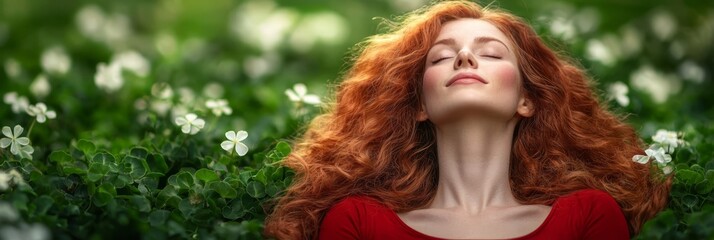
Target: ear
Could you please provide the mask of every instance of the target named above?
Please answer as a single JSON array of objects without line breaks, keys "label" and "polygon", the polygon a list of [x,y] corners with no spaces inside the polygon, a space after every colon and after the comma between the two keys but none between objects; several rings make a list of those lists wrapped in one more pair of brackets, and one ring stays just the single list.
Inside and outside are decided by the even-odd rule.
[{"label": "ear", "polygon": [[422,105],[418,113],[417,112],[416,120],[420,122],[428,120],[428,115],[425,109],[425,106]]},{"label": "ear", "polygon": [[530,99],[525,96],[522,96],[518,104],[517,111],[517,113],[523,117],[532,117],[535,111],[535,107],[533,103]]}]

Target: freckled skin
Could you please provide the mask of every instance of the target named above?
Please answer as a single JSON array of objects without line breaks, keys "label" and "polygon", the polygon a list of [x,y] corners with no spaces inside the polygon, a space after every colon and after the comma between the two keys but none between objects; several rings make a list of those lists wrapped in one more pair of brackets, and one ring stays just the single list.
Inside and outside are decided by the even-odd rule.
[{"label": "freckled skin", "polygon": [[[423,86],[424,107],[430,121],[437,123],[449,121],[465,114],[473,114],[507,120],[515,116],[518,103],[523,100],[521,88],[521,78],[515,53],[515,48],[507,37],[493,25],[485,21],[476,19],[459,19],[445,24],[426,58]],[[475,73],[489,83],[485,84],[475,81],[466,80],[446,87],[452,76],[462,72]],[[437,43],[444,39],[453,39],[447,44]],[[477,41],[484,38],[489,40]]]}]

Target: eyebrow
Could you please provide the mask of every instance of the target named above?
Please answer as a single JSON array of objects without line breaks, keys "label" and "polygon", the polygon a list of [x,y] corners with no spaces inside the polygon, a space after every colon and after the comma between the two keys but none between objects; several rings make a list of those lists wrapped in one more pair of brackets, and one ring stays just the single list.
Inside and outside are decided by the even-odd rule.
[{"label": "eyebrow", "polygon": [[[510,53],[510,48],[502,41],[498,39],[491,37],[478,37],[474,39],[474,42],[479,43],[483,43],[491,41],[495,41],[501,43]],[[440,44],[447,45],[451,46],[456,45],[456,41],[452,38],[445,38],[447,39],[442,39],[436,42],[432,45],[432,49],[435,46]]]}]

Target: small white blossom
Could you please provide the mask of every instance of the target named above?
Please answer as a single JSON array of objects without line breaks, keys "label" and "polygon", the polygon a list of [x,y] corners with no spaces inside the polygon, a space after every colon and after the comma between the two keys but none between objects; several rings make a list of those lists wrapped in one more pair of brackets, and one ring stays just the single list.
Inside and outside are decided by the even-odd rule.
[{"label": "small white blossom", "polygon": [[49,73],[56,74],[66,74],[71,66],[71,60],[69,56],[65,52],[62,48],[58,47],[53,47],[45,50],[42,54],[41,59],[41,63],[44,70]]},{"label": "small white blossom", "polygon": [[675,148],[679,146],[682,142],[678,137],[676,132],[672,131],[668,131],[660,128],[652,138],[655,142],[662,144],[666,149],[668,153],[673,153]]},{"label": "small white blossom", "polygon": [[140,54],[134,51],[127,51],[118,54],[113,57],[112,62],[113,64],[117,64],[123,68],[133,72],[137,75],[142,77],[146,77],[150,70],[150,65],[148,61]]},{"label": "small white blossom", "polygon": [[[0,201],[0,222],[13,222],[19,220],[20,218],[19,214],[15,208],[10,204],[6,202],[2,201]],[[4,181],[0,180],[0,186]],[[2,171],[0,171],[0,175],[3,175]],[[0,190],[4,190],[1,185]]]},{"label": "small white blossom", "polygon": [[301,83],[299,83],[294,85],[293,89],[288,89],[284,92],[289,98],[292,101],[298,103],[303,102],[309,104],[316,105],[321,103],[321,102],[318,96],[313,94],[307,94],[307,89],[305,85]]},{"label": "small white blossom", "polygon": [[124,80],[121,74],[121,66],[118,64],[112,64],[114,63],[108,65],[104,63],[99,63],[97,67],[97,71],[95,75],[95,84],[100,88],[108,92],[114,92],[120,88],[123,84]]},{"label": "small white blossom", "polygon": [[0,239],[12,239],[35,240],[44,240],[51,239],[50,233],[49,229],[45,226],[39,223],[34,223],[30,224],[23,222],[18,223],[20,224],[12,225],[8,225],[0,227]]},{"label": "small white blossom", "polygon": [[249,149],[245,144],[240,141],[247,139],[248,133],[242,130],[237,132],[233,131],[229,131],[224,134],[228,140],[222,142],[221,147],[225,150],[229,152],[233,150],[240,156],[244,156]]},{"label": "small white blossom", "polygon": [[674,167],[670,165],[667,165],[663,167],[662,170],[665,175],[668,175],[674,171]]},{"label": "small white blossom", "polygon": [[223,96],[224,92],[224,87],[220,84],[215,82],[211,82],[205,86],[203,90],[203,94],[209,98],[220,98]]},{"label": "small white blossom", "polygon": [[192,104],[195,100],[195,94],[193,90],[191,88],[187,87],[182,87],[177,90],[180,102],[186,104]]},{"label": "small white blossom", "polygon": [[645,152],[648,156],[654,158],[656,162],[660,163],[661,164],[665,164],[670,163],[672,159],[671,155],[670,155],[665,152],[665,149],[660,147],[661,148],[653,149],[646,149]]},{"label": "small white blossom", "polygon": [[16,170],[12,168],[9,172],[5,172],[1,170],[0,171],[0,191],[4,191],[8,189],[9,189],[10,186],[15,185],[23,184],[25,183],[23,179],[21,174]]},{"label": "small white blossom", "polygon": [[190,113],[188,114],[187,114],[183,117],[178,117],[175,119],[175,123],[179,126],[181,126],[181,131],[184,133],[194,135],[201,129],[205,126],[205,121],[202,119],[198,118],[196,114]]},{"label": "small white blossom", "polygon": [[12,58],[10,58],[5,60],[4,65],[5,71],[7,74],[9,78],[14,78],[19,77],[22,71],[22,68],[19,62]]},{"label": "small white blossom", "polygon": [[36,105],[27,107],[27,111],[28,115],[36,117],[36,119],[39,123],[43,123],[48,119],[54,119],[56,116],[56,112],[52,110],[48,110],[47,106],[43,103],[37,103]]},{"label": "small white blossom", "polygon": [[619,81],[614,83],[609,86],[609,90],[608,92],[610,99],[615,99],[622,107],[628,106],[630,101],[627,95],[628,93],[628,89],[627,85]]},{"label": "small white blossom", "polygon": [[2,171],[0,171],[0,191],[4,191],[8,189],[9,189],[12,178],[9,174]]},{"label": "small white blossom", "polygon": [[30,90],[35,96],[39,98],[43,98],[47,96],[50,92],[51,91],[51,87],[49,82],[47,78],[44,74],[39,74],[41,75],[38,75],[30,86]]},{"label": "small white blossom", "polygon": [[4,102],[10,105],[13,112],[16,113],[25,112],[28,106],[29,106],[29,102],[27,98],[24,96],[20,96],[15,92],[9,92],[4,95]]},{"label": "small white blossom", "polygon": [[31,155],[35,150],[29,145],[30,141],[28,137],[20,137],[24,129],[19,125],[14,126],[14,131],[9,128],[11,127],[5,126],[2,129],[2,133],[7,137],[0,139],[0,148],[6,148],[10,145],[10,152],[15,155],[19,155],[24,158],[28,158],[27,155],[31,160]]},{"label": "small white blossom", "polygon": [[213,113],[214,115],[219,116],[224,115],[222,114],[229,115],[232,113],[232,109],[228,106],[228,101],[224,99],[219,99],[215,100],[207,100],[205,104],[206,107],[210,109]]}]

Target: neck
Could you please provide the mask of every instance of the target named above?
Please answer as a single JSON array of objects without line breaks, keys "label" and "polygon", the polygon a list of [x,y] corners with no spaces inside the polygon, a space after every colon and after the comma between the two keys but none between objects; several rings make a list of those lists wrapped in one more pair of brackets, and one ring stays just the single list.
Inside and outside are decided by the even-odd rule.
[{"label": "neck", "polygon": [[509,181],[509,167],[512,141],[516,120],[504,122],[470,118],[436,126],[439,171],[438,188],[429,208],[458,208],[471,214],[477,214],[486,208],[519,205],[512,193]]}]

